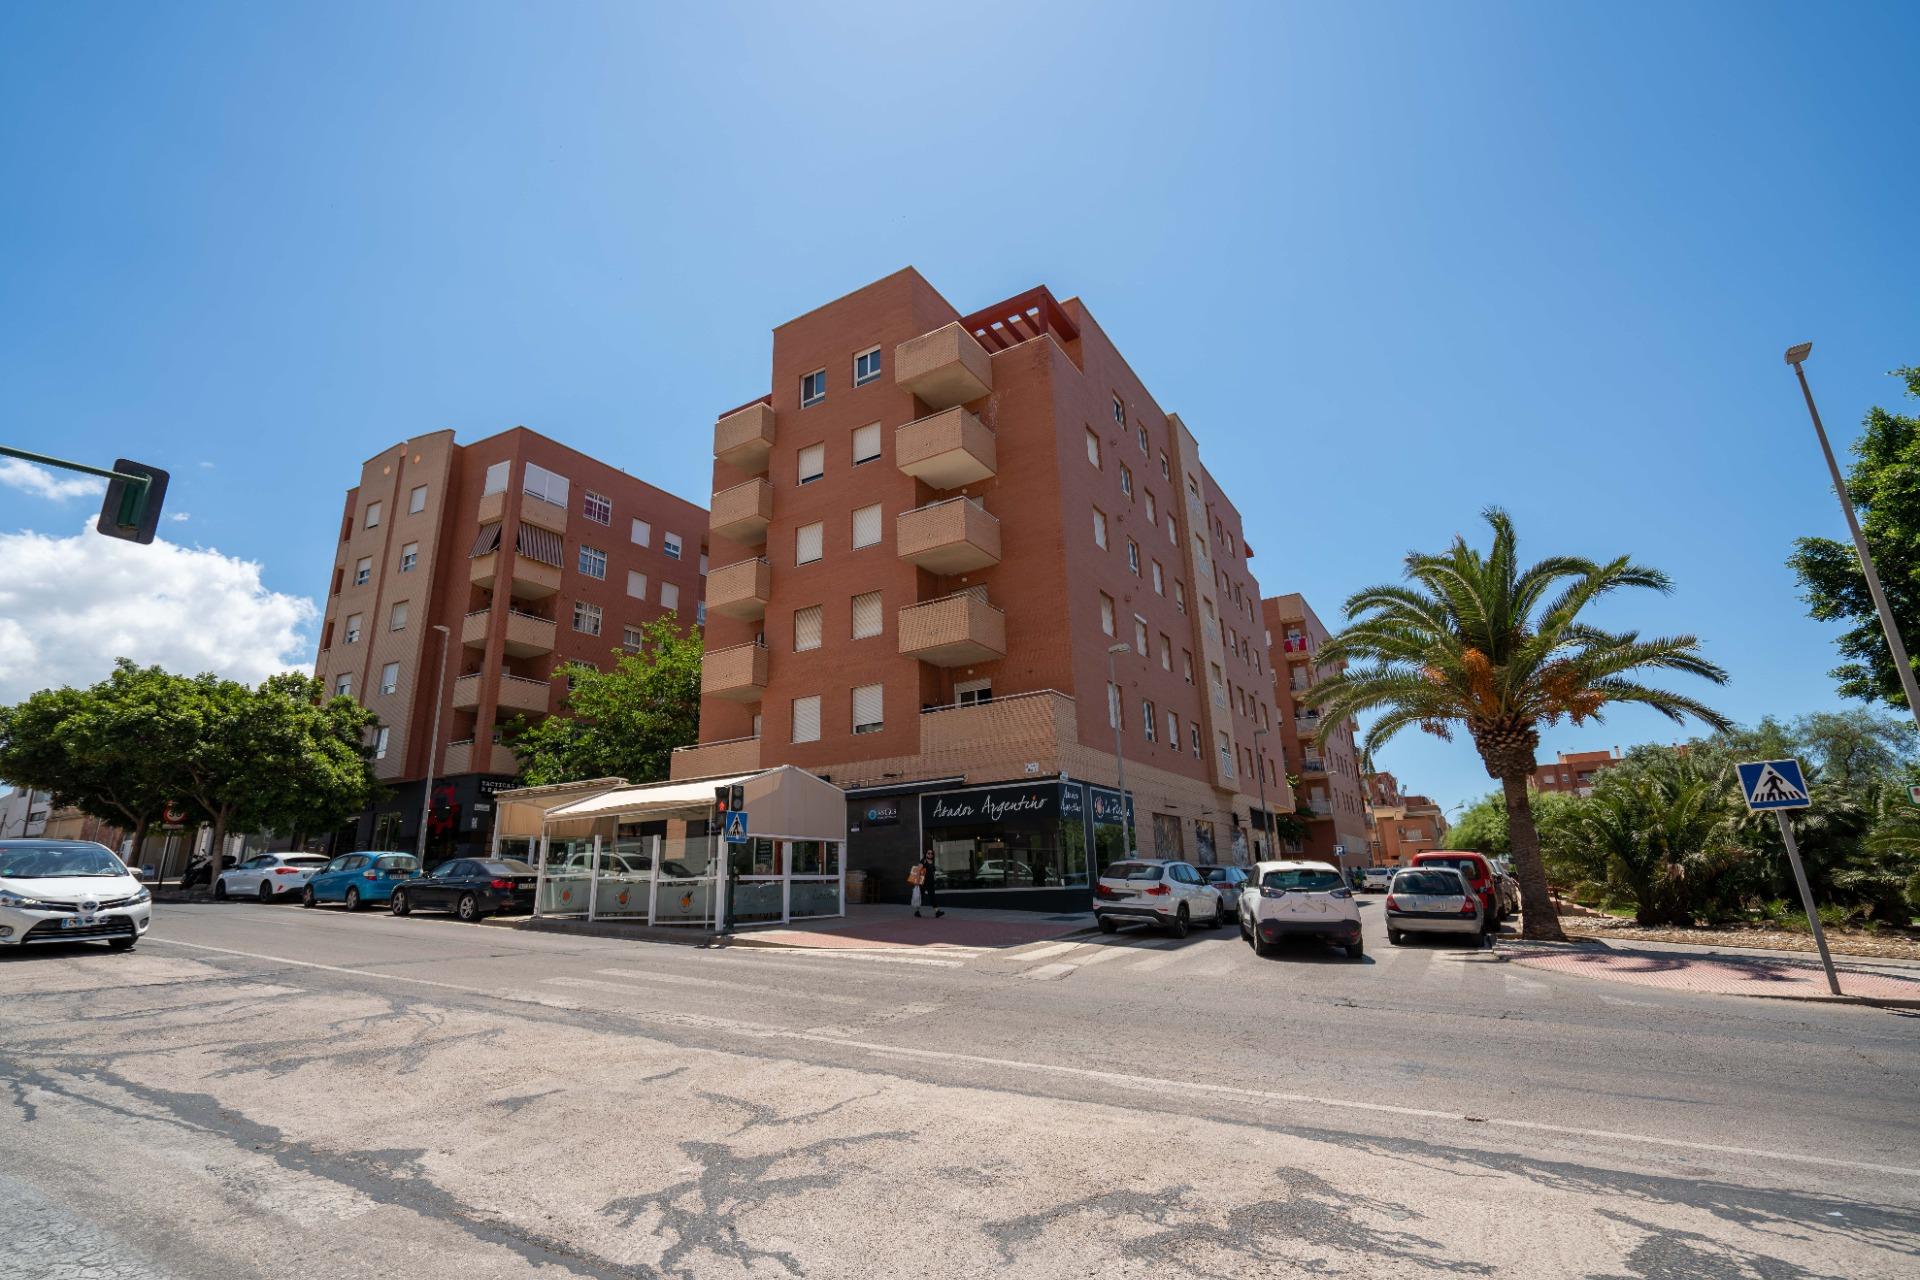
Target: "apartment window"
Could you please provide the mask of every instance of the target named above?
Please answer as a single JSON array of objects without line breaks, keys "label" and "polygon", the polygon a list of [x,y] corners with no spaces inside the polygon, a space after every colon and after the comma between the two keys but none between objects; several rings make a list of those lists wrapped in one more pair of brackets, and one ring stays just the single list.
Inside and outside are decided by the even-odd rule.
[{"label": "apartment window", "polygon": [[1154,560],[1151,564],[1151,578],[1154,591],[1156,595],[1164,596],[1164,578],[1161,564]]},{"label": "apartment window", "polygon": [[882,594],[876,591],[853,596],[852,601],[852,638],[856,640],[880,635],[883,629]]},{"label": "apartment window", "polygon": [[820,479],[824,474],[824,444],[814,444],[801,448],[798,453],[797,478],[799,484],[803,485]]},{"label": "apartment window", "polygon": [[1129,571],[1138,576],[1140,572],[1141,559],[1138,544],[1129,538],[1126,545],[1126,552]]},{"label": "apartment window", "polygon": [[370,579],[372,562],[370,556],[359,560],[356,565],[354,577],[354,585],[365,585]]},{"label": "apartment window", "polygon": [[377,527],[380,523],[382,507],[380,502],[376,501],[369,504],[366,510],[365,527],[370,528]]},{"label": "apartment window", "polygon": [[1094,540],[1097,546],[1102,549],[1107,549],[1107,526],[1105,514],[1097,508],[1093,508],[1093,522]]},{"label": "apartment window", "polygon": [[357,614],[348,616],[345,625],[344,643],[349,644],[357,643],[360,637],[362,625],[362,615]]},{"label": "apartment window", "polygon": [[409,514],[417,514],[424,511],[426,504],[428,489],[424,484],[413,488],[409,494]]},{"label": "apartment window", "polygon": [[1144,619],[1136,615],[1135,620],[1134,647],[1136,652],[1145,658],[1149,653],[1148,627]]},{"label": "apartment window", "polygon": [[875,423],[854,429],[852,440],[853,465],[857,466],[880,458],[882,450],[881,437],[881,424]]},{"label": "apartment window", "polygon": [[671,611],[677,611],[680,601],[680,594],[678,584],[664,581],[660,584],[659,601],[662,608]]},{"label": "apartment window", "polygon": [[826,389],[825,370],[821,369],[802,376],[800,386],[802,407],[807,407],[817,403],[824,399]]},{"label": "apartment window", "polygon": [[696,602],[696,624],[703,626],[706,624],[707,610],[706,603],[702,600]]},{"label": "apartment window", "polygon": [[955,686],[955,695],[956,703],[961,706],[976,705],[990,702],[992,698],[991,682],[988,680],[958,681]]},{"label": "apartment window", "polygon": [[857,354],[854,359],[854,386],[864,385],[879,378],[882,373],[882,365],[881,348],[877,346]]},{"label": "apartment window", "polygon": [[1160,664],[1164,670],[1171,672],[1171,638],[1162,632],[1159,638],[1160,644],[1159,648]]},{"label": "apartment window", "polygon": [[1157,710],[1152,701],[1142,699],[1142,721],[1144,737],[1150,743],[1156,741],[1157,725]]},{"label": "apartment window", "polygon": [[1180,745],[1179,720],[1176,713],[1168,711],[1166,719],[1167,743],[1177,751]]},{"label": "apartment window", "polygon": [[1217,747],[1223,774],[1228,777],[1236,777],[1236,772],[1232,749],[1226,730],[1219,730],[1217,734]]},{"label": "apartment window", "polygon": [[794,615],[794,635],[793,646],[795,653],[819,649],[822,643],[822,606],[814,605],[797,610]]},{"label": "apartment window", "polygon": [[852,692],[852,730],[855,735],[877,732],[883,728],[883,685],[871,684],[854,688]]},{"label": "apartment window", "polygon": [[390,727],[382,726],[376,730],[374,740],[374,759],[384,759],[387,755],[390,742]]},{"label": "apartment window", "polygon": [[1151,526],[1158,526],[1158,521],[1156,499],[1150,490],[1143,493],[1147,523]]},{"label": "apartment window", "polygon": [[402,601],[392,604],[390,611],[390,631],[396,631],[403,630],[407,624],[408,616],[408,601]]},{"label": "apartment window", "polygon": [[638,651],[642,648],[643,638],[642,628],[627,625],[623,630],[623,645],[630,650]]},{"label": "apartment window", "polygon": [[1189,725],[1192,756],[1197,759],[1202,757],[1200,730],[1198,724]]},{"label": "apartment window", "polygon": [[852,524],[852,544],[855,549],[876,545],[882,541],[882,509],[879,503],[854,510]]},{"label": "apartment window", "polygon": [[352,674],[343,674],[336,677],[334,688],[335,696],[351,697],[352,692]]},{"label": "apartment window", "polygon": [[627,574],[627,594],[631,597],[643,600],[647,598],[648,580],[646,575],[637,571],[629,570]]},{"label": "apartment window", "polygon": [[1177,547],[1178,543],[1177,527],[1174,515],[1170,511],[1166,517],[1165,525],[1169,544]]},{"label": "apartment window", "polygon": [[1115,608],[1113,599],[1104,593],[1100,593],[1100,608],[1102,628],[1106,635],[1111,636],[1115,635]]},{"label": "apartment window", "polygon": [[796,529],[795,554],[795,565],[803,565],[819,561],[822,557],[822,544],[823,526],[821,522],[815,522]]},{"label": "apartment window", "polygon": [[569,483],[567,478],[532,463],[527,463],[523,479],[523,491],[527,494],[564,508],[568,505]]},{"label": "apartment window", "polygon": [[380,677],[379,690],[380,694],[392,694],[396,692],[399,678],[399,663],[393,662],[384,665]]},{"label": "apartment window", "polygon": [[1165,452],[1161,451],[1159,455],[1159,464],[1162,475],[1164,479],[1170,479],[1170,468],[1168,459]]},{"label": "apartment window", "polygon": [[631,519],[630,539],[633,544],[645,547],[650,545],[651,535],[651,526],[649,522],[638,519]]},{"label": "apartment window", "polygon": [[584,545],[579,548],[578,566],[580,574],[604,581],[607,571],[607,551]]},{"label": "apartment window", "polygon": [[1143,455],[1147,455],[1149,451],[1148,433],[1144,424],[1136,424],[1136,436],[1139,449]]},{"label": "apartment window", "polygon": [[817,694],[794,699],[792,703],[792,741],[796,743],[813,742],[820,740],[820,699]]},{"label": "apartment window", "polygon": [[1109,721],[1109,726],[1117,729],[1122,727],[1122,716],[1121,693],[1119,685],[1109,682],[1107,686]]},{"label": "apartment window", "polygon": [[1099,438],[1090,426],[1086,431],[1086,449],[1089,462],[1097,468],[1101,466],[1101,451]]},{"label": "apartment window", "polygon": [[1215,705],[1223,709],[1227,707],[1227,698],[1224,678],[1221,669],[1218,664],[1209,664],[1210,678],[1210,686],[1212,693],[1212,699]]},{"label": "apartment window", "polygon": [[676,560],[682,559],[682,544],[680,535],[672,532],[664,532],[662,540],[662,552],[668,558]]},{"label": "apartment window", "polygon": [[508,486],[510,461],[503,460],[490,465],[486,471],[483,487],[483,495],[504,492]]},{"label": "apartment window", "polygon": [[415,541],[402,546],[399,567],[400,572],[404,573],[412,571],[417,564],[419,544]]},{"label": "apartment window", "polygon": [[1126,420],[1126,412],[1124,403],[1118,395],[1113,395],[1112,400],[1112,415],[1115,423],[1124,427]]},{"label": "apartment window", "polygon": [[1192,685],[1194,681],[1194,671],[1192,655],[1190,651],[1183,650],[1183,676],[1185,683]]},{"label": "apartment window", "polygon": [[706,576],[709,571],[709,556],[703,552],[698,559],[698,571],[701,576]]},{"label": "apartment window", "polygon": [[583,493],[582,514],[585,518],[604,525],[611,525],[611,501],[607,496],[588,490]]},{"label": "apartment window", "polygon": [[1131,471],[1124,463],[1119,466],[1120,486],[1123,495],[1131,497],[1133,493],[1133,484]]},{"label": "apartment window", "polygon": [[1180,580],[1175,580],[1174,584],[1175,602],[1178,609],[1181,613],[1186,613],[1186,603],[1184,587]]},{"label": "apartment window", "polygon": [[602,632],[602,610],[599,606],[577,599],[573,604],[572,615],[572,629],[576,632],[597,636]]}]

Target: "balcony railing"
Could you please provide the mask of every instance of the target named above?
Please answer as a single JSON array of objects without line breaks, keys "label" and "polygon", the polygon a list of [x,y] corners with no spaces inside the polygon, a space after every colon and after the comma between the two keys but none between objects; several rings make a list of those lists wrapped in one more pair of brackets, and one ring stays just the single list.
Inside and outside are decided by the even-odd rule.
[{"label": "balcony railing", "polygon": [[900,609],[898,616],[899,652],[936,666],[961,666],[1004,658],[1007,650],[1004,612],[987,602],[984,592],[972,590]]},{"label": "balcony railing", "polygon": [[767,529],[772,517],[773,489],[765,478],[756,478],[713,494],[711,503],[710,532],[714,536],[746,545],[759,545],[765,542]]},{"label": "balcony railing", "polygon": [[761,473],[767,469],[769,455],[775,440],[775,416],[771,405],[762,400],[755,402],[721,417],[715,425],[714,452],[716,460],[750,473]]},{"label": "balcony railing", "polygon": [[758,557],[712,569],[707,576],[706,601],[708,613],[749,620],[763,618],[770,594],[770,565],[765,557]]},{"label": "balcony railing", "polygon": [[[501,676],[497,701],[498,708],[540,715],[548,713],[552,690],[550,681],[509,675]],[[452,705],[459,710],[478,710],[484,676],[479,672],[471,672],[455,679]]]},{"label": "balcony railing", "polygon": [[481,496],[477,523],[484,525],[502,521],[509,499],[518,499],[520,520],[562,534],[567,531],[568,513],[566,508],[528,493],[511,494],[504,490]]},{"label": "balcony railing", "polygon": [[958,321],[898,345],[894,354],[895,381],[932,408],[944,409],[979,399],[992,391],[991,359],[985,349]]},{"label": "balcony railing", "polygon": [[974,415],[957,406],[902,426],[896,430],[895,459],[899,470],[937,489],[954,489],[992,477],[997,471],[997,453],[994,433]]},{"label": "balcony railing", "polygon": [[[534,600],[546,598],[560,590],[561,569],[517,553],[512,559],[507,588],[515,598]],[[499,563],[501,552],[495,551],[470,559],[470,580],[473,585],[489,590],[498,590],[500,573]]]},{"label": "balcony railing", "polygon": [[674,779],[691,779],[755,771],[762,767],[759,735],[675,748],[670,756],[670,777]]},{"label": "balcony railing", "polygon": [[763,645],[746,644],[706,652],[702,667],[702,695],[743,702],[758,702],[764,692],[768,678],[768,651]]},{"label": "balcony railing", "polygon": [[929,571],[944,575],[964,573],[998,564],[1001,559],[1001,523],[974,498],[954,498],[902,513],[897,520],[896,543],[899,557]]}]

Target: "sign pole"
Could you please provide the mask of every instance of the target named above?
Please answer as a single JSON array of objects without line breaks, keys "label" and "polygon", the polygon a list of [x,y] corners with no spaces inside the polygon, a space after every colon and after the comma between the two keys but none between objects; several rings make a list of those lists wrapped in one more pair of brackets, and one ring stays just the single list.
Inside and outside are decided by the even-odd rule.
[{"label": "sign pole", "polygon": [[1843,994],[1831,958],[1822,925],[1785,810],[1776,810],[1775,815],[1788,857],[1825,972],[1830,992],[1837,996]]}]

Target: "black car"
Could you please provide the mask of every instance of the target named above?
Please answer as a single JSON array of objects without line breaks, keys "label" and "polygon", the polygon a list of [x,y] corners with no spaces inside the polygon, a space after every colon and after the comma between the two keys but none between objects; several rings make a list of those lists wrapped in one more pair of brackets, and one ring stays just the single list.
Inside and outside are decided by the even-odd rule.
[{"label": "black car", "polygon": [[437,865],[428,875],[394,889],[389,904],[394,915],[405,916],[415,909],[451,911],[464,921],[477,921],[484,915],[497,912],[530,913],[534,903],[537,881],[537,869],[514,859],[453,859]]},{"label": "black car", "polygon": [[1221,900],[1223,913],[1221,920],[1232,920],[1238,918],[1240,896],[1249,881],[1248,871],[1238,866],[1196,865],[1195,869],[1209,886],[1213,888]]}]

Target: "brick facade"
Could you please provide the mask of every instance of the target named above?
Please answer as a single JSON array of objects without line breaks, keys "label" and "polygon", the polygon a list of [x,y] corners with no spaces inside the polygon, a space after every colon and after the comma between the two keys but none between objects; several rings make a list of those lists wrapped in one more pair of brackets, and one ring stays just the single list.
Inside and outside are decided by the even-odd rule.
[{"label": "brick facade", "polygon": [[1297,701],[1312,686],[1345,666],[1325,667],[1315,657],[1328,637],[1328,630],[1300,594],[1292,593],[1263,599],[1264,641],[1274,679],[1287,769],[1301,780],[1296,800],[1306,818],[1307,836],[1293,848],[1306,856],[1336,863],[1345,871],[1370,865],[1367,801],[1352,721],[1341,723],[1322,748],[1316,741],[1320,726],[1320,714]]}]

